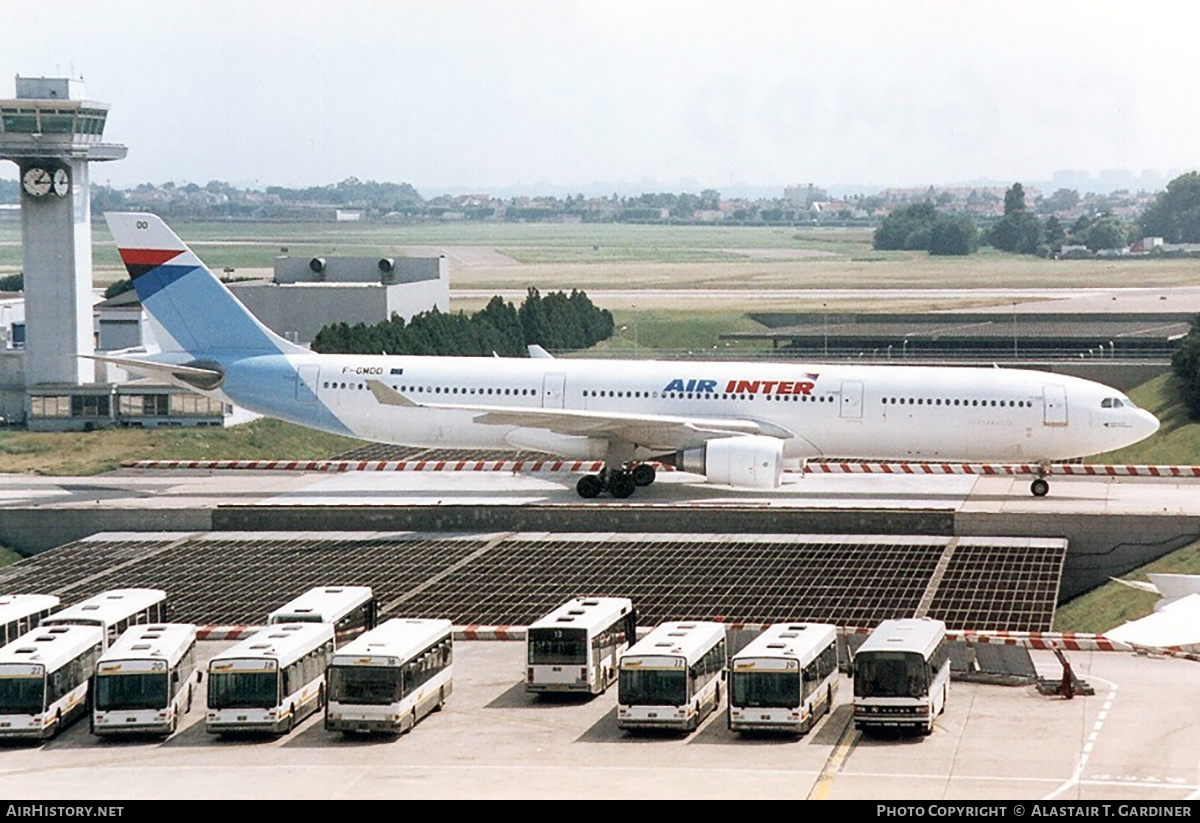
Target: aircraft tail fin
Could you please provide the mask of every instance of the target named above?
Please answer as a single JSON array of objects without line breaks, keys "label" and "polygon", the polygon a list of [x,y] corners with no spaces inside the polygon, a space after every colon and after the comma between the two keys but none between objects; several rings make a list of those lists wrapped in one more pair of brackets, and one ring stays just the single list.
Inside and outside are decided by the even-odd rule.
[{"label": "aircraft tail fin", "polygon": [[159,217],[146,213],[106,213],[105,217],[141,302],[154,323],[161,348],[165,351],[183,351],[198,357],[218,358],[223,354],[277,353],[306,351],[273,333],[247,309]]}]

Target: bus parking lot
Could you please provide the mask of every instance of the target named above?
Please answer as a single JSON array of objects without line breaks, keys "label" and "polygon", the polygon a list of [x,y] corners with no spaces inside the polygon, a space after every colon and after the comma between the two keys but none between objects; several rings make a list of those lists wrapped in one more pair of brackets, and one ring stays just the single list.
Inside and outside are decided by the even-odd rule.
[{"label": "bus parking lot", "polygon": [[[741,736],[726,729],[725,704],[694,733],[629,734],[617,729],[615,688],[592,699],[536,697],[524,692],[524,643],[475,641],[456,643],[453,693],[443,711],[430,714],[407,735],[351,738],[324,731],[320,716],[310,717],[289,736],[222,738],[204,732],[204,700],[197,700],[174,736],[167,739],[104,740],[91,736],[84,721],[45,743],[9,743],[0,748],[0,794],[9,798],[86,799],[292,798],[336,799],[468,797],[527,798],[596,797],[990,799],[1011,798],[1176,800],[1200,796],[1191,708],[1200,698],[1196,662],[1097,652],[1070,654],[1076,673],[1095,687],[1096,695],[1068,700],[1038,696],[1033,686],[1005,687],[956,682],[932,735],[862,735],[850,729],[851,684],[844,675],[833,712],[804,737]],[[1035,652],[1035,662],[1051,676],[1059,669],[1051,654]],[[231,644],[204,641],[198,653],[203,662]]]}]

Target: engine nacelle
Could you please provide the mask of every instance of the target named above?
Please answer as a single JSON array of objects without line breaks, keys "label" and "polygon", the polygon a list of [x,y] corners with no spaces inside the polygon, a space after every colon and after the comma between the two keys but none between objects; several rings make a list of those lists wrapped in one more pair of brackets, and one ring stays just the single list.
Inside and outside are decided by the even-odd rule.
[{"label": "engine nacelle", "polygon": [[783,468],[783,441],[770,436],[748,435],[711,440],[699,447],[676,452],[675,464],[678,469],[689,472],[704,475],[710,482],[740,487],[765,489],[780,487]]}]

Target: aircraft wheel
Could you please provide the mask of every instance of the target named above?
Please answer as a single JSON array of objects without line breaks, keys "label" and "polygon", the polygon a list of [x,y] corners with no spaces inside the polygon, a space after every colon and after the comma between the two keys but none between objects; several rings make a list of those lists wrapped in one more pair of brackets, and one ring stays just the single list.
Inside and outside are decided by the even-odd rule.
[{"label": "aircraft wheel", "polygon": [[639,487],[645,487],[650,485],[656,480],[656,471],[654,467],[647,463],[640,463],[632,470],[632,474],[635,485]]},{"label": "aircraft wheel", "polygon": [[621,472],[615,474],[610,480],[609,489],[614,498],[623,499],[632,496],[636,489],[636,483],[631,473],[627,472]]},{"label": "aircraft wheel", "polygon": [[1031,493],[1036,497],[1042,497],[1046,496],[1049,490],[1049,482],[1043,478],[1038,478],[1033,480],[1030,487]]},{"label": "aircraft wheel", "polygon": [[598,476],[594,475],[586,475],[577,482],[576,490],[580,497],[586,499],[591,499],[597,497],[603,490],[603,484]]}]

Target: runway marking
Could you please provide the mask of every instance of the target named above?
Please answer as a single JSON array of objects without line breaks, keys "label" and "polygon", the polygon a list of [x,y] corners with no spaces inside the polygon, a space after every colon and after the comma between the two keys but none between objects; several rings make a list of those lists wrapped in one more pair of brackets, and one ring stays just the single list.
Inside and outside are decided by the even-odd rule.
[{"label": "runway marking", "polygon": [[862,734],[852,725],[853,711],[846,713],[846,721],[841,733],[807,798],[811,800],[825,800],[832,788],[834,779],[848,758],[854,745]]},{"label": "runway marking", "polygon": [[1069,790],[1085,783],[1082,778],[1083,773],[1089,761],[1097,739],[1104,725],[1108,712],[1113,705],[1117,696],[1118,684],[1093,675],[1089,678],[1107,684],[1109,688],[1102,710],[1104,717],[1098,716],[1088,737],[1081,750],[1080,758],[1072,775],[1055,790],[1042,798],[1044,800],[1053,800]]}]

